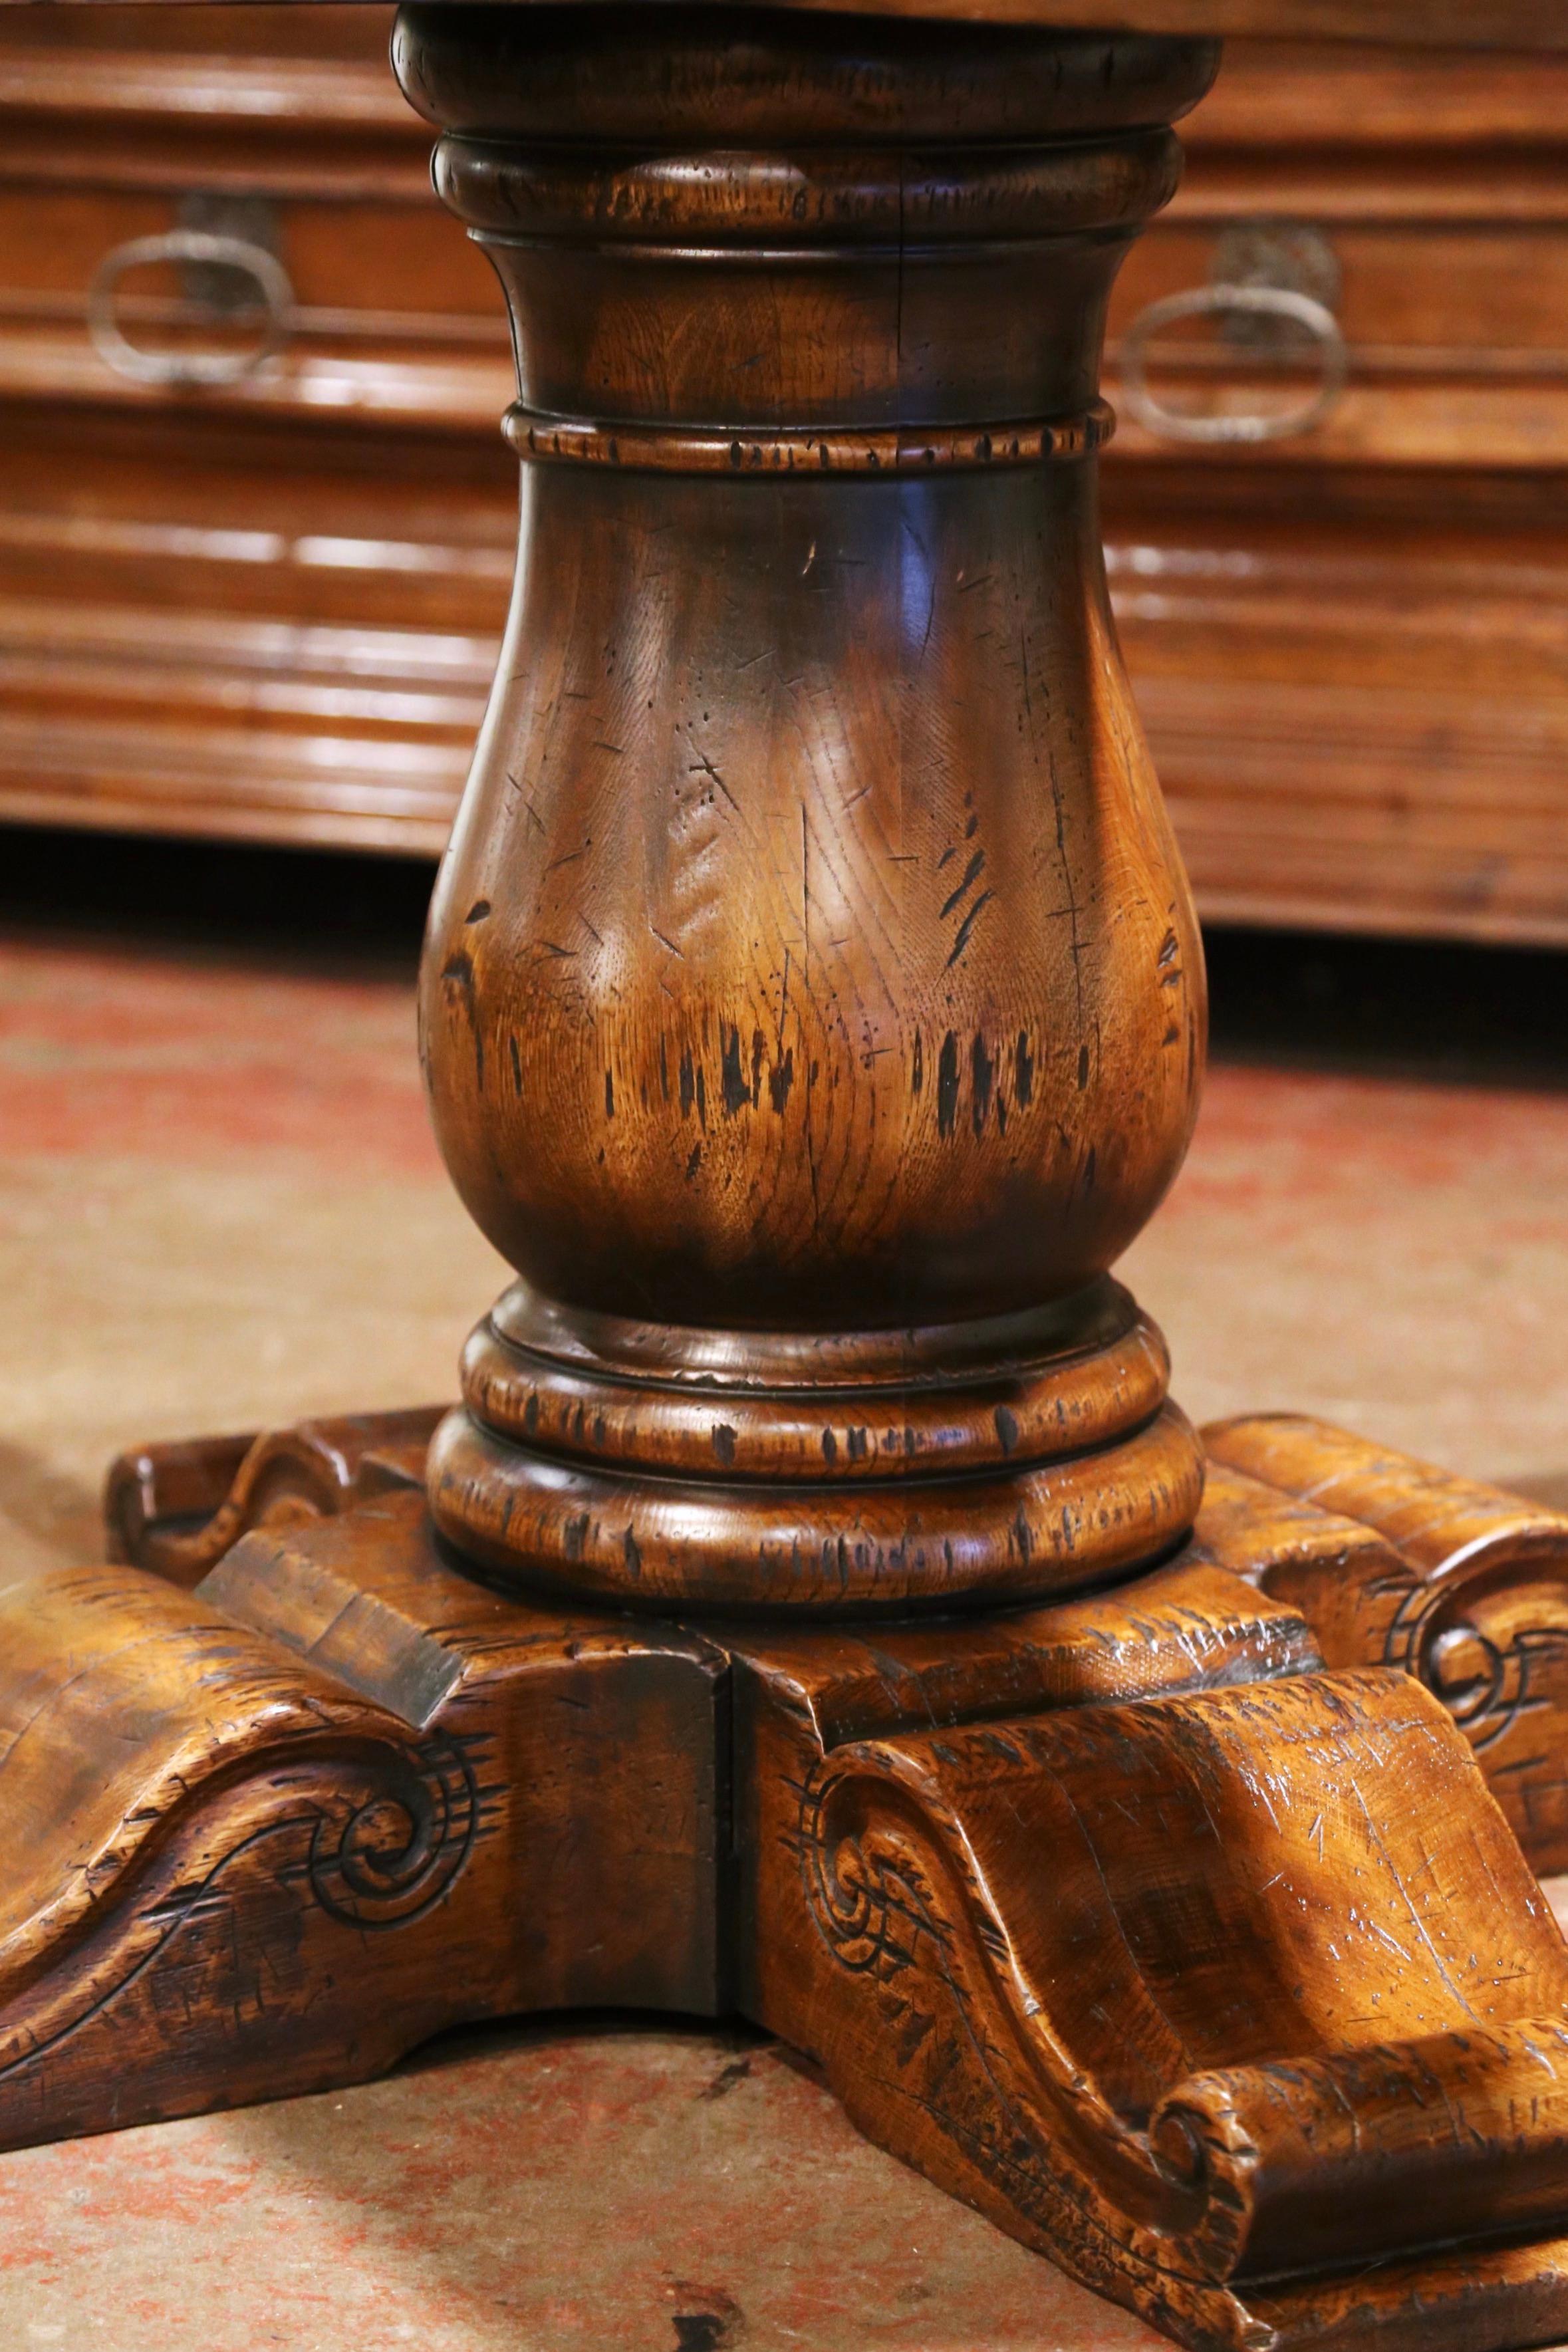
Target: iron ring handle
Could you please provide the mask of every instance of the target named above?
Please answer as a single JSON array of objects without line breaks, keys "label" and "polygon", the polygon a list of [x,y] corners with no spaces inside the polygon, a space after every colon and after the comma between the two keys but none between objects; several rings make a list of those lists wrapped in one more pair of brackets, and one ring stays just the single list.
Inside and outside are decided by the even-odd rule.
[{"label": "iron ring handle", "polygon": [[[120,374],[136,382],[168,386],[220,385],[239,382],[253,373],[279,346],[287,333],[294,306],[292,284],[281,262],[265,247],[244,238],[199,230],[179,229],[130,240],[110,251],[98,267],[88,294],[87,322],[91,341],[104,362]],[[138,267],[170,260],[225,266],[247,274],[259,288],[266,311],[260,341],[238,352],[161,353],[147,351],[129,341],[115,315],[115,293],[121,276]]]},{"label": "iron ring handle", "polygon": [[[1147,305],[1123,335],[1121,361],[1121,391],[1127,412],[1147,430],[1164,438],[1211,444],[1259,443],[1301,435],[1320,424],[1339,398],[1348,376],[1349,352],[1343,331],[1331,310],[1312,297],[1293,289],[1258,286],[1219,284],[1183,290]],[[1148,390],[1146,346],[1163,327],[1187,317],[1242,312],[1292,320],[1309,331],[1318,345],[1321,362],[1320,383],[1307,401],[1281,412],[1205,416],[1190,415],[1167,407]]]}]

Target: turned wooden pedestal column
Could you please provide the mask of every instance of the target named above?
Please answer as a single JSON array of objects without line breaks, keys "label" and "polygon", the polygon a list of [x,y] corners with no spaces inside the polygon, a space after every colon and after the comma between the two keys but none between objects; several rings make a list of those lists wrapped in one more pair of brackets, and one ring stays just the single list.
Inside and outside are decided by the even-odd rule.
[{"label": "turned wooden pedestal column", "polygon": [[1568,1954],[1528,1864],[1568,1860],[1568,1523],[1297,1420],[1233,1422],[1200,1441],[1167,1397],[1163,1344],[1109,1272],[1171,1181],[1192,1128],[1204,1053],[1201,951],[1110,625],[1095,518],[1099,331],[1118,258],[1175,178],[1171,125],[1214,70],[1205,41],[716,9],[426,6],[405,11],[395,44],[404,87],[440,128],[437,187],[496,260],[515,322],[523,531],[501,670],[433,911],[420,1004],[436,1126],[463,1199],[520,1277],[469,1341],[460,1405],[150,1449],[116,1465],[109,1506],[118,1566],[0,1588],[0,1789],[14,1864],[0,1898],[0,2140],[12,2144],[355,2080],[455,2021],[593,2002],[752,2017],[810,2054],[865,2131],[1043,2253],[1190,2344],[1250,2352],[1501,2352],[1568,2336]]},{"label": "turned wooden pedestal column", "polygon": [[1097,527],[1098,352],[1110,281],[1133,234],[1176,183],[1171,121],[1208,86],[1213,44],[753,17],[721,38],[700,12],[433,9],[402,17],[395,58],[407,92],[443,129],[437,186],[495,261],[511,307],[521,395],[507,430],[523,462],[521,568],[500,682],[433,908],[421,1003],[437,1135],[469,1211],[522,1277],[470,1344],[463,1411],[436,1440],[430,1498],[442,1531],[499,1574],[634,1606],[885,1613],[1076,1590],[1166,1552],[1190,1527],[1200,1489],[1196,1438],[1167,1403],[1162,1342],[1106,1276],[1175,1173],[1196,1111],[1205,1015],[1196,924],[1113,638]]}]

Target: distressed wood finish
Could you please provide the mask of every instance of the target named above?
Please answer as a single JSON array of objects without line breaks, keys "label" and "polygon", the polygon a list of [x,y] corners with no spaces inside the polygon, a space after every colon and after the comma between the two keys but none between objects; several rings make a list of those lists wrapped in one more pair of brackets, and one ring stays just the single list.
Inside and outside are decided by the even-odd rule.
[{"label": "distressed wood finish", "polygon": [[[1470,1744],[1489,1787],[1534,1868],[1544,1876],[1568,1871],[1568,1516],[1447,1472],[1307,1417],[1271,1413],[1210,1424],[1204,1431],[1205,1484],[1193,1534],[1176,1558],[1239,1576],[1305,1620],[1321,1659],[1332,1668],[1391,1667],[1417,1675],[1447,1708]],[[144,1449],[113,1465],[105,1498],[112,1558],[191,1582],[250,1528],[337,1512],[393,1484],[422,1484],[428,1440],[444,1411],[435,1407]],[[1008,1706],[1023,1703],[1010,1685]]]},{"label": "distressed wood finish", "polygon": [[610,16],[591,41],[572,15],[405,11],[394,53],[408,95],[440,125],[437,185],[495,260],[515,322],[521,396],[509,427],[524,466],[523,536],[508,652],[431,912],[422,1026],[437,1135],[464,1202],[522,1279],[474,1340],[460,1412],[437,1434],[429,1488],[438,1525],[491,1568],[642,1606],[891,1609],[1042,1594],[1154,1558],[1185,1531],[1198,1499],[1196,1442],[1163,1396],[1163,1350],[1104,1273],[1163,1195],[1187,1143],[1201,1067],[1205,1006],[1195,922],[1113,642],[1094,515],[1098,338],[1112,274],[1134,230],[1175,184],[1169,121],[1203,93],[1215,60],[1205,45],[879,30],[847,46],[834,28],[759,18],[746,43],[715,46],[701,16]]},{"label": "distressed wood finish", "polygon": [[1199,1441],[1167,1398],[1163,1345],[1107,1269],[1155,1204],[1185,1145],[1202,1062],[1202,974],[1189,906],[1116,656],[1095,531],[1098,334],[1119,253],[1173,177],[1169,124],[1212,69],[1204,43],[760,16],[437,6],[402,17],[399,70],[445,132],[437,180],[494,253],[517,323],[524,530],[508,647],[433,913],[421,1003],[436,1122],[459,1191],[521,1276],[469,1345],[460,1407],[144,1451],[116,1469],[110,1508],[125,1566],[15,1582],[0,1598],[0,1769],[24,1858],[0,1903],[0,2137],[17,2142],[357,2077],[451,2020],[584,2000],[745,2012],[812,2054],[866,2131],[1096,2289],[1214,2352],[1509,2352],[1568,2329],[1568,1951],[1467,1738],[1442,1639],[1414,1643],[1440,1692],[1357,1653],[1411,1594],[1506,1593],[1542,1562],[1494,1504],[1310,1424],[1231,1425],[1201,1518]]},{"label": "distressed wood finish", "polygon": [[[816,2055],[862,2128],[1078,2276],[1188,2342],[1241,2347],[1524,2344],[1560,2328],[1567,2275],[1556,2077],[1568,1960],[1545,1904],[1443,1709],[1407,1677],[1302,1673],[1306,1627],[1289,1611],[1248,1620],[1231,1579],[1175,1566],[1118,1600],[1040,1612],[1009,1626],[1006,1664],[986,1662],[991,1706],[976,1722],[954,1698],[952,1645],[879,1642],[875,1675],[818,1639],[736,1652],[737,1796],[750,1921],[742,1997],[749,2011]],[[1480,2211],[1516,2217],[1523,2244],[1398,2261],[1422,2241],[1473,2231]],[[1433,2102],[1474,2121],[1475,2139],[1433,2119]],[[844,1672],[872,1704],[845,1704]]]},{"label": "distressed wood finish", "polygon": [[426,1450],[443,1408],[434,1407],[308,1422],[285,1430],[151,1447],[120,1457],[109,1471],[104,1508],[110,1559],[141,1567],[187,1588],[197,1584],[242,1536],[258,1527],[286,1525],[335,1515],[349,1506],[402,1486],[422,1487]]},{"label": "distressed wood finish", "polygon": [[1309,1617],[1331,1664],[1397,1666],[1418,1676],[1446,1706],[1470,1741],[1492,1790],[1531,1862],[1545,1874],[1568,1870],[1568,1516],[1412,1459],[1309,1417],[1265,1414],[1213,1425],[1204,1433],[1211,1465],[1197,1538],[1215,1560],[1244,1569]]},{"label": "distressed wood finish", "polygon": [[[226,1685],[255,1775],[233,1803],[281,1841],[323,1812],[314,1782],[276,1801],[279,1696],[333,1698],[310,1736],[327,1748],[345,1708],[387,1748],[390,1713],[424,1738],[488,1764],[486,1828],[440,1891],[447,1929],[390,1933],[374,2034],[333,2000],[287,2025],[289,2004],[331,1963],[334,1926],[298,1869],[213,1886],[213,1948],[251,1969],[212,2027],[174,2049],[141,2026],[110,2095],[69,2031],[32,2073],[32,2106],[75,2128],[369,2071],[442,2018],[595,1997],[742,2011],[811,2053],[865,2130],[1089,2284],[1199,2346],[1505,2347],[1556,2334],[1568,2294],[1560,2070],[1568,1954],[1458,1724],[1405,1674],[1323,1671],[1337,1603],[1395,1556],[1373,1529],[1228,1473],[1180,1558],[1112,1593],[942,1624],[738,1629],[542,1613],[475,1588],[437,1559],[416,1494],[357,1500],[340,1479],[314,1525],[265,1525],[287,1503],[248,1477],[222,1524],[250,1523],[195,1596],[168,1594],[168,1667],[223,1620],[247,1629]],[[164,1913],[141,1849],[230,1835],[212,1766],[123,1822],[126,1790],[102,1793],[120,1827],[92,1952],[115,1969]],[[204,1475],[215,1494],[236,1441],[140,1456],[142,1503],[184,1523]],[[405,1806],[368,1840],[369,1866],[399,1887],[423,1865]],[[255,1975],[304,1907],[310,1937],[270,2017],[251,1999]],[[419,1464],[405,1419],[358,1426],[363,1458]],[[99,1598],[122,1626],[151,1611],[154,1580],[127,1571]],[[58,1966],[22,2016],[79,2008],[79,1963]],[[146,2014],[193,1954],[171,1935],[146,1963]],[[1377,1507],[1418,1496],[1421,1466],[1382,1458]],[[711,1853],[715,1792],[731,1823],[725,1874]],[[574,1872],[543,1870],[570,1814]],[[504,1898],[527,1930],[497,1931],[491,1905]],[[278,1433],[247,1458],[284,1459],[290,1433]],[[320,1459],[318,1429],[293,1437],[302,1462]],[[612,1884],[635,1839],[639,1876]],[[0,2134],[31,2128],[0,2103]]]},{"label": "distressed wood finish", "polygon": [[[443,2025],[531,2008],[626,2002],[700,2011],[715,2004],[714,1887],[718,1864],[714,1664],[700,1643],[589,1615],[541,1615],[487,1593],[437,1556],[417,1492],[365,1502],[314,1528],[260,1528],[242,1539],[194,1595],[137,1568],[47,1572],[0,1591],[0,1720],[5,1727],[5,1795],[16,1860],[0,1912],[0,2143],[16,2146],[363,2079]],[[570,1850],[571,1871],[542,1868],[542,1857]]]}]

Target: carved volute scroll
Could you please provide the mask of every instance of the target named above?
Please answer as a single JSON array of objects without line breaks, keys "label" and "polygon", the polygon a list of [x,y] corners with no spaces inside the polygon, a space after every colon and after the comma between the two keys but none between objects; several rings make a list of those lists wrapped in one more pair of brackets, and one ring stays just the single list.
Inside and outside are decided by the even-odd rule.
[{"label": "carved volute scroll", "polygon": [[1543,1855],[1563,1836],[1563,1525],[1310,1423],[1250,1421],[1211,1431],[1212,1496],[1157,1333],[1110,1274],[1179,1164],[1201,1080],[1204,985],[1191,909],[1115,652],[1094,515],[1100,321],[1120,254],[1174,181],[1173,121],[1214,67],[1206,43],[715,9],[438,5],[406,10],[395,43],[404,85],[441,130],[437,184],[496,261],[515,320],[524,509],[516,597],[497,688],[433,911],[421,1005],[436,1123],[461,1195],[520,1276],[468,1344],[457,1410],[411,1412],[137,1450],[110,1480],[119,1567],[14,1576],[0,1592],[0,1748],[15,1866],[0,1896],[0,2147],[363,2078],[441,2026],[558,2005],[741,2013],[809,2055],[874,2140],[1197,2352],[1517,2352],[1568,2335],[1568,1945],[1483,1774]]},{"label": "carved volute scroll", "polygon": [[1112,637],[1095,512],[1099,342],[1110,282],[1132,235],[1175,185],[1173,120],[1203,94],[1215,62],[1210,43],[730,14],[721,36],[700,10],[405,9],[395,56],[407,94],[442,129],[437,185],[494,260],[512,311],[521,395],[507,429],[523,461],[520,572],[501,670],[432,913],[422,997],[427,1071],[441,1147],[467,1205],[522,1278],[474,1339],[460,1412],[437,1438],[430,1494],[442,1528],[492,1565],[647,1605],[879,1607],[1047,1591],[1156,1557],[1191,1523],[1202,1476],[1192,1432],[1164,1399],[1163,1348],[1105,1274],[1163,1197],[1187,1145],[1201,1079],[1205,1008],[1196,925]]}]

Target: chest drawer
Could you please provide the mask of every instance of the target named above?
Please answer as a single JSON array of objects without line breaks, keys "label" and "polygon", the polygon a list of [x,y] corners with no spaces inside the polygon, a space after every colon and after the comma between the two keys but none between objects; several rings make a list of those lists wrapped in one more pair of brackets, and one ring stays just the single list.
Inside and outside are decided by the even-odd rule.
[{"label": "chest drawer", "polygon": [[428,173],[430,134],[397,93],[385,63],[390,9],[330,5],[308,8],[179,8],[170,35],[143,9],[94,8],[86,26],[49,16],[43,41],[31,10],[0,13],[0,394],[138,404],[201,395],[181,373],[217,361],[227,404],[310,416],[370,415],[395,423],[491,430],[510,394],[503,309],[490,267],[433,202]]},{"label": "chest drawer", "polygon": [[[1121,414],[1121,456],[1130,458],[1182,444],[1201,457],[1246,457],[1246,441],[1194,441],[1139,421],[1138,384],[1127,381],[1135,356],[1158,403],[1180,415],[1239,420],[1300,410],[1328,366],[1344,379],[1309,431],[1280,436],[1275,453],[1348,464],[1532,467],[1568,462],[1568,60],[1254,47],[1234,43],[1216,89],[1184,127],[1189,159],[1182,191],[1131,256],[1117,286],[1110,320],[1108,387]],[[1231,285],[1294,290],[1317,299],[1331,321],[1316,341],[1292,320],[1224,307]],[[1179,296],[1206,296],[1214,306],[1146,334],[1152,307]]]},{"label": "chest drawer", "polygon": [[[493,664],[515,547],[516,469],[495,428],[513,389],[501,304],[488,265],[431,199],[427,130],[401,101],[385,67],[390,9],[319,6],[0,8],[0,818],[436,852],[450,822]],[[1124,268],[1110,316],[1108,390],[1122,413],[1103,479],[1111,596],[1145,722],[1205,917],[1568,941],[1568,60],[1428,58],[1236,44],[1215,90],[1191,121],[1186,183]],[[1122,373],[1151,305],[1235,283],[1310,288],[1342,350],[1343,383],[1310,428],[1262,442],[1182,442],[1138,423]],[[109,254],[203,226],[258,241],[288,279],[288,331],[264,362],[222,387],[156,385],[108,365],[88,332],[89,289]],[[1269,319],[1211,309],[1146,341],[1147,386],[1169,405],[1237,417],[1310,395],[1321,352],[1269,343]],[[204,267],[172,258],[121,278],[114,316],[138,343],[244,355],[257,324]]]}]

